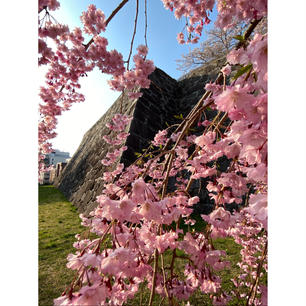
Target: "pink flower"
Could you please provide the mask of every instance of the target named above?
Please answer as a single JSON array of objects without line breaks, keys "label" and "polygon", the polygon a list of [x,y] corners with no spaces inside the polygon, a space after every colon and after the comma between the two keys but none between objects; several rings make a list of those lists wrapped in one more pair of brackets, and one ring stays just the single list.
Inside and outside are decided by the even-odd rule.
[{"label": "pink flower", "polygon": [[216,293],[219,288],[221,287],[220,283],[215,282],[210,280],[203,280],[202,284],[200,286],[201,291],[204,293]]},{"label": "pink flower", "polygon": [[267,206],[267,194],[264,194],[261,193],[257,194],[252,194],[250,197],[249,203],[249,207],[245,209],[245,211],[249,212],[253,217],[261,223],[262,223],[265,229],[267,230],[267,211],[268,213]]},{"label": "pink flower", "polygon": [[203,147],[212,144],[214,142],[216,135],[216,133],[210,131],[198,137],[194,140],[195,144],[196,144],[201,147]]},{"label": "pink flower", "polygon": [[148,52],[148,48],[147,47],[143,45],[139,45],[137,48],[138,54],[144,57],[146,56]]},{"label": "pink flower", "polygon": [[254,67],[258,72],[263,71],[267,71],[267,56],[268,52],[267,39],[267,35],[263,36],[259,34],[256,34],[248,47],[248,53],[252,63],[253,63]]},{"label": "pink flower", "polygon": [[199,35],[203,34],[202,33],[203,27],[202,25],[197,25],[195,29],[195,33]]},{"label": "pink flower", "polygon": [[126,276],[130,277],[133,276],[133,272],[137,266],[137,258],[135,252],[134,252],[127,248],[121,247],[118,248],[110,252],[110,254],[101,261],[101,271],[105,274]]},{"label": "pink flower", "polygon": [[264,305],[268,305],[268,293],[267,286],[263,285],[259,285],[260,290],[261,294],[261,304]]},{"label": "pink flower", "polygon": [[240,143],[235,143],[231,145],[227,145],[224,149],[224,152],[227,157],[231,159],[239,156],[240,151],[241,147],[239,144]]},{"label": "pink flower", "polygon": [[239,197],[243,195],[247,192],[248,188],[247,187],[247,180],[243,177],[232,172],[228,173],[222,173],[220,177],[220,178],[217,179],[218,183],[223,185],[225,187],[230,187],[234,196]]},{"label": "pink flower", "polygon": [[181,31],[179,34],[178,32],[177,39],[178,43],[180,44],[184,44],[185,43],[184,36],[184,35]]},{"label": "pink flower", "polygon": [[177,154],[180,159],[185,160],[188,158],[188,149],[185,149],[179,146],[178,146],[175,151],[176,151]]},{"label": "pink flower", "polygon": [[77,270],[83,265],[82,260],[81,260],[79,255],[78,254],[76,255],[70,254],[67,256],[68,264],[67,262],[67,267],[74,270]]},{"label": "pink flower", "polygon": [[231,222],[231,214],[222,207],[218,207],[220,208],[215,209],[209,216],[203,215],[200,216],[206,221],[211,224],[215,227],[217,228],[226,229],[230,226]]},{"label": "pink flower", "polygon": [[66,306],[77,305],[76,302],[79,296],[79,293],[73,293],[71,298],[65,295],[53,300],[54,304],[54,306]]},{"label": "pink flower", "polygon": [[190,34],[191,33],[194,31],[194,27],[190,25],[191,26],[187,26],[187,30]]},{"label": "pink flower", "polygon": [[246,88],[241,88],[240,85],[234,85],[236,86],[229,87],[222,93],[218,96],[216,97],[215,102],[219,110],[226,112],[234,111],[235,109],[242,110],[243,110],[251,106],[255,101],[254,95],[248,94],[248,89]]},{"label": "pink flower", "polygon": [[224,75],[228,76],[231,72],[231,67],[228,63],[226,66],[221,69],[221,71]]},{"label": "pink flower", "polygon": [[160,253],[163,253],[167,248],[174,249],[177,247],[176,239],[178,238],[178,234],[174,232],[169,232],[162,235],[156,237],[156,247]]},{"label": "pink flower", "polygon": [[79,292],[80,294],[73,304],[74,305],[90,306],[94,305],[98,305],[107,298],[110,294],[108,289],[104,284],[102,285],[98,283],[94,283],[93,285],[89,286],[85,286],[81,288]]},{"label": "pink flower", "polygon": [[227,61],[232,65],[242,64],[245,65],[249,63],[250,62],[247,54],[242,48],[238,49],[239,50],[233,49],[227,56]]},{"label": "pink flower", "polygon": [[159,131],[156,135],[155,134],[154,141],[151,142],[156,146],[163,145],[166,143],[167,139],[167,130],[161,130],[163,131]]},{"label": "pink flower", "polygon": [[267,181],[267,168],[265,164],[263,162],[255,167],[248,167],[246,170],[248,178],[256,182],[262,182],[266,183]]},{"label": "pink flower", "polygon": [[153,220],[158,223],[161,223],[161,215],[162,211],[161,206],[159,202],[146,201],[146,202],[141,204],[141,208],[139,210],[139,214],[144,218],[147,220]]},{"label": "pink flower", "polygon": [[99,9],[98,8],[97,10],[95,5],[92,4],[88,6],[88,10],[87,11],[82,13],[81,20],[84,25],[84,31],[89,34],[94,35],[98,35],[101,31],[105,31],[105,16],[103,12]]},{"label": "pink flower", "polygon": [[199,202],[199,200],[200,200],[198,196],[195,196],[191,198],[188,200],[188,205],[193,205]]},{"label": "pink flower", "polygon": [[116,219],[122,222],[127,221],[131,221],[132,214],[134,207],[135,209],[135,204],[131,200],[124,198],[123,199],[118,201],[114,200],[111,200],[107,197],[103,196],[99,196],[98,198],[97,196],[97,201],[102,209],[100,212],[100,216],[107,219],[108,220],[114,220]]},{"label": "pink flower", "polygon": [[191,40],[190,42],[194,44],[198,43],[200,37],[196,36],[192,39]]},{"label": "pink flower", "polygon": [[43,9],[46,5],[47,6],[49,10],[55,10],[59,8],[60,7],[60,3],[58,1],[54,0],[39,0],[39,4],[38,2],[39,7],[39,11]]}]

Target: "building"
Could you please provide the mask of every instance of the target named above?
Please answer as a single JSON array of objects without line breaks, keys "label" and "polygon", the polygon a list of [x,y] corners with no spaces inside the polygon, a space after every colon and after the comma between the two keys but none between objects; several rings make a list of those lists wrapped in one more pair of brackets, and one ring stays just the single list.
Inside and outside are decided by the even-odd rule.
[{"label": "building", "polygon": [[57,163],[66,162],[66,160],[70,158],[69,152],[62,152],[56,149],[55,150],[48,154],[46,154],[46,156],[48,159],[48,165],[51,166],[51,165],[56,166]]},{"label": "building", "polygon": [[65,166],[69,160],[70,156],[69,152],[63,152],[59,150],[56,149],[50,153],[46,154],[45,157],[44,162],[46,167],[54,166],[52,167],[54,168],[50,171],[42,172],[40,175],[40,184],[52,184],[54,180],[54,178],[58,176]]}]

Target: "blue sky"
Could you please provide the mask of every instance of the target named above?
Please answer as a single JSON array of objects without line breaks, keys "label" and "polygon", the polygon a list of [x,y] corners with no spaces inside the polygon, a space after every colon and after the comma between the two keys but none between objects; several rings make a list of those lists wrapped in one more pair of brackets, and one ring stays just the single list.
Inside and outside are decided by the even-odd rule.
[{"label": "blue sky", "polygon": [[[176,70],[176,60],[196,45],[180,45],[177,43],[176,36],[184,27],[186,23],[186,19],[177,20],[173,13],[163,7],[162,1],[158,0],[147,0],[148,12],[148,31],[147,35],[149,48],[149,52],[148,57],[154,61],[156,66],[164,70],[174,78],[178,78],[182,73]],[[133,31],[136,6],[136,0],[130,0],[118,13],[109,24],[106,32],[101,34],[109,39],[109,46],[111,49],[115,48],[127,58],[130,47],[130,44]],[[79,15],[86,10],[89,4],[93,3],[105,13],[107,18],[122,0],[105,1],[107,0],[95,1],[87,0],[83,1],[67,0],[62,2],[59,10],[54,12],[54,15],[58,17],[59,22],[67,23],[71,29],[75,26],[81,26]],[[144,13],[144,0],[139,0],[139,7],[138,24],[134,46],[134,52],[138,44],[144,44],[144,31],[145,27],[144,22],[145,18]],[[212,13],[212,18],[216,15]]]},{"label": "blue sky", "polygon": [[[78,147],[81,141],[83,136],[91,127],[107,110],[119,95],[118,92],[111,91],[106,83],[110,76],[104,75],[97,69],[96,69],[80,81],[82,87],[81,90],[84,94],[86,98],[86,102],[73,105],[70,110],[66,112],[58,118],[58,126],[57,130],[58,136],[52,141],[53,147],[62,151],[67,151],[72,155]],[[186,19],[177,20],[173,13],[163,7],[163,3],[159,0],[147,0],[148,9],[147,13],[148,19],[148,24],[147,37],[149,49],[148,58],[154,61],[156,67],[159,67],[172,77],[178,79],[183,73],[177,70],[177,65],[176,60],[181,58],[181,54],[186,54],[189,50],[199,45],[179,45],[176,39],[177,33],[183,30],[186,23]],[[116,49],[123,54],[124,59],[127,59],[133,32],[136,7],[136,0],[127,3],[110,22],[105,33],[101,33],[109,40],[109,50]],[[61,2],[60,9],[50,13],[56,18],[58,22],[66,24],[72,29],[77,26],[82,27],[80,20],[81,13],[86,10],[89,4],[94,4],[104,12],[107,18],[122,0],[105,1],[107,0],[93,1],[87,0],[83,1],[67,0]],[[139,44],[144,44],[145,23],[144,4],[144,0],[139,0],[139,7],[138,24],[133,51],[134,52]],[[205,33],[200,41],[201,42],[205,37]],[[212,14],[213,20],[216,14]],[[212,26],[212,22],[206,29]]]}]

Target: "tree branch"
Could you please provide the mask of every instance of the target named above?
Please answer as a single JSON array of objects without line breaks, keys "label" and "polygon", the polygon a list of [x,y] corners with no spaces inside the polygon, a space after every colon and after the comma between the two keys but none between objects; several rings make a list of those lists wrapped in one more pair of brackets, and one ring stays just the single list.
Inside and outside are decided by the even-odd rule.
[{"label": "tree branch", "polygon": [[129,64],[132,53],[133,46],[134,40],[136,34],[137,26],[138,17],[139,7],[139,0],[136,0],[136,14],[134,24],[134,29],[132,38],[131,43],[130,50],[127,62],[127,70],[129,70]]},{"label": "tree branch", "polygon": [[246,31],[243,36],[243,41],[244,39],[243,43],[241,40],[236,46],[235,48],[237,51],[240,47],[244,46],[245,41],[248,40],[248,39],[256,27],[260,22],[262,18],[261,19],[255,20],[252,21],[250,25]]},{"label": "tree branch", "polygon": [[152,287],[150,295],[149,303],[148,306],[152,306],[153,300],[155,293],[156,281],[156,277],[158,265],[158,258],[159,256],[158,251],[159,250],[155,249],[154,254],[154,263],[153,272]]},{"label": "tree branch", "polygon": [[[253,284],[247,299],[246,306],[249,306],[253,304],[256,292],[256,290],[258,283],[261,270],[267,253],[267,243],[266,241],[264,248],[263,253],[262,251],[262,256],[261,260],[258,265],[256,273],[256,277]],[[252,300],[251,303],[250,302],[249,304],[250,300]]]},{"label": "tree branch", "polygon": [[147,18],[148,20],[147,15],[147,0],[145,0],[145,32],[144,36],[145,42],[146,47],[148,47],[147,40]]},{"label": "tree branch", "polygon": [[[109,25],[108,24],[112,19],[120,10],[129,0],[123,0],[118,6],[111,14],[108,18],[105,23],[105,26]],[[94,40],[93,41],[93,37],[85,46],[85,51],[86,51]]]}]

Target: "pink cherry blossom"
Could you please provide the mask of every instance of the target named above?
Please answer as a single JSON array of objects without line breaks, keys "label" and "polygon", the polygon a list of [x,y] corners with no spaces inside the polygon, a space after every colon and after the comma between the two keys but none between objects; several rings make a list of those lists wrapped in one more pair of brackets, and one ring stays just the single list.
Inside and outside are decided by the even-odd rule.
[{"label": "pink cherry blossom", "polygon": [[89,4],[88,10],[82,14],[81,19],[82,23],[84,24],[84,28],[85,32],[92,35],[96,35],[100,33],[101,31],[105,31],[105,16],[103,12],[95,7],[96,6],[91,4],[90,6]]},{"label": "pink cherry blossom", "polygon": [[250,205],[249,207],[245,209],[248,212],[257,220],[262,223],[265,229],[267,229],[267,194],[262,194],[261,193],[254,195],[252,194],[249,201]]},{"label": "pink cherry blossom", "polygon": [[[78,234],[74,245],[77,253],[68,255],[67,267],[76,271],[79,285],[73,282],[61,298],[54,300],[54,305],[122,305],[134,297],[144,283],[152,291],[155,283],[155,293],[167,299],[188,300],[197,289],[208,295],[214,305],[226,305],[234,295],[244,302],[249,296],[253,283],[267,271],[266,247],[267,237],[267,36],[257,35],[247,40],[243,48],[234,48],[227,56],[228,65],[220,71],[225,75],[229,75],[233,65],[250,66],[249,75],[243,75],[227,85],[210,83],[204,87],[210,96],[200,106],[201,112],[194,109],[174,132],[173,126],[157,133],[148,150],[152,157],[139,157],[135,163],[126,167],[119,163],[120,156],[127,148],[124,144],[128,136],[127,132],[131,117],[117,113],[107,125],[110,131],[102,138],[111,146],[103,160],[103,190],[96,200],[99,205],[87,216],[80,214],[81,223],[99,237],[94,239],[83,239]],[[148,77],[155,69],[153,61],[146,59],[148,48],[142,44],[137,47],[137,53],[132,56],[133,66],[123,60],[123,55],[116,50],[108,50],[108,40],[100,34],[106,30],[106,20],[103,12],[91,4],[81,18],[85,29],[75,28],[71,32],[67,26],[45,22],[39,30],[39,65],[48,64],[50,68],[46,75],[46,82],[40,91],[39,160],[43,162],[43,153],[51,150],[50,141],[56,134],[57,117],[70,108],[73,103],[85,101],[78,81],[97,66],[100,71],[111,75],[110,85],[112,89],[124,92],[131,99],[138,99],[142,94],[141,88],[149,88],[150,84]],[[263,0],[253,2],[236,0],[224,1],[205,0],[201,1],[163,0],[164,7],[173,11],[176,18],[186,18],[186,33],[180,32],[177,37],[179,43],[192,43],[198,41],[205,25],[210,23],[209,17],[215,3],[218,11],[217,25],[223,28],[234,27],[236,22],[247,22],[267,15],[267,2]],[[221,288],[221,279],[215,272],[228,268],[230,263],[225,260],[226,253],[215,248],[213,239],[217,237],[232,237],[241,248],[241,259],[237,266],[240,270],[238,276],[232,279],[235,289],[230,292]],[[180,229],[180,221],[191,226],[197,225],[191,216],[195,204],[202,205],[199,197],[189,193],[194,181],[207,191],[215,206],[211,214],[201,216],[208,224],[201,232],[194,228],[187,232]],[[259,284],[252,304],[257,305],[266,301],[266,286]],[[56,1],[39,1],[39,11],[56,9],[60,4]],[[160,256],[167,252],[171,253],[173,264],[161,269]],[[219,113],[214,119],[206,120],[205,104]],[[185,263],[184,275],[177,276],[174,269],[179,259]],[[225,209],[230,202],[245,205],[232,212]],[[88,43],[84,43],[84,32],[93,36]],[[219,163],[224,157],[228,158],[222,171]],[[51,38],[56,46],[53,51],[47,44]],[[152,263],[157,260],[159,269],[155,269]],[[42,171],[47,169],[41,164]]]}]

